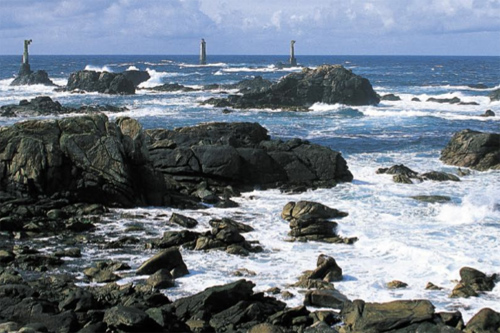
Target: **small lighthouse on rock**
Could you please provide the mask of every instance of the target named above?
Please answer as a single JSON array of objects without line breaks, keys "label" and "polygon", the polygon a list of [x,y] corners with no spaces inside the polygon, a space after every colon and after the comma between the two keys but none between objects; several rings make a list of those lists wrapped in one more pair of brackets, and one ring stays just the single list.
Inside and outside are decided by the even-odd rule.
[{"label": "small lighthouse on rock", "polygon": [[206,63],[206,43],[204,39],[201,39],[200,48],[200,57],[199,61],[201,65],[205,65]]}]

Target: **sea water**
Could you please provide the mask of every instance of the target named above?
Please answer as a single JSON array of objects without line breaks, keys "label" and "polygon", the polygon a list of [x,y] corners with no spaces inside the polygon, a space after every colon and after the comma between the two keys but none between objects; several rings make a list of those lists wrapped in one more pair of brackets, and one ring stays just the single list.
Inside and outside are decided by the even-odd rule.
[{"label": "sea water", "polygon": [[[273,190],[249,192],[235,199],[240,207],[227,209],[183,210],[155,207],[113,211],[98,227],[96,235],[110,241],[126,235],[135,236],[146,241],[162,235],[165,231],[181,229],[166,223],[173,211],[195,218],[200,222],[194,231],[206,231],[212,218],[230,217],[254,227],[255,231],[244,234],[247,240],[258,240],[265,251],[242,258],[219,251],[203,252],[182,249],[183,257],[190,271],[189,275],[176,279],[176,287],[163,291],[172,299],[192,294],[208,287],[241,279],[233,273],[242,267],[256,273],[246,277],[256,284],[255,291],[263,291],[273,286],[289,291],[296,296],[286,301],[291,307],[303,304],[303,290],[290,287],[304,271],[314,269],[319,253],[333,256],[343,270],[344,278],[334,286],[351,299],[381,302],[402,299],[429,299],[439,311],[461,310],[466,320],[484,306],[500,311],[500,286],[478,297],[466,299],[448,298],[459,277],[460,267],[470,266],[489,274],[500,273],[500,171],[473,172],[458,182],[424,182],[410,185],[393,183],[391,175],[375,174],[377,168],[403,164],[418,172],[441,171],[456,173],[457,167],[445,165],[439,160],[440,153],[454,133],[467,128],[487,132],[500,132],[500,102],[491,102],[487,94],[500,87],[500,57],[320,56],[298,56],[299,65],[314,67],[324,64],[340,64],[369,79],[378,94],[397,94],[401,101],[382,101],[378,106],[313,105],[308,113],[276,110],[236,110],[226,115],[216,108],[199,104],[207,98],[225,96],[223,91],[155,92],[140,89],[133,96],[114,96],[95,93],[79,94],[56,92],[51,87],[37,86],[9,87],[19,67],[20,56],[0,56],[0,106],[46,94],[64,105],[77,107],[83,104],[109,104],[128,107],[129,111],[107,115],[111,118],[128,115],[139,120],[144,128],[174,128],[208,122],[248,121],[261,123],[273,138],[287,139],[297,137],[341,151],[354,177],[353,182],[340,184],[336,187],[289,195]],[[195,56],[34,56],[30,57],[32,70],[45,69],[56,84],[64,86],[71,72],[84,69],[117,72],[129,69],[147,70],[152,78],[140,86],[145,88],[168,83],[177,83],[196,88],[211,83],[233,83],[258,76],[274,80],[302,68],[278,68],[274,64],[287,58],[282,56],[210,56],[206,66],[199,66]],[[359,238],[355,245],[289,242],[289,224],[280,217],[283,207],[288,201],[311,200],[348,212],[349,216],[338,221],[340,235]],[[122,273],[121,283],[138,281],[147,277],[134,275],[134,270],[155,252],[140,245],[126,249],[106,250],[90,243],[82,247],[83,259],[71,260],[63,269],[77,273],[93,261],[112,258],[130,263],[132,269]],[[452,199],[446,203],[423,203],[410,198],[416,195],[445,195]],[[459,98],[463,102],[474,102],[478,105],[466,105],[426,102],[430,98]],[[386,283],[395,279],[407,282],[407,289],[388,290]],[[9,125],[27,118],[0,118],[0,126]],[[444,288],[438,291],[424,290],[428,281]],[[488,109],[496,112],[496,117],[479,117]],[[142,230],[126,231],[128,227],[140,225]],[[472,88],[476,84],[485,84],[486,89]]]}]

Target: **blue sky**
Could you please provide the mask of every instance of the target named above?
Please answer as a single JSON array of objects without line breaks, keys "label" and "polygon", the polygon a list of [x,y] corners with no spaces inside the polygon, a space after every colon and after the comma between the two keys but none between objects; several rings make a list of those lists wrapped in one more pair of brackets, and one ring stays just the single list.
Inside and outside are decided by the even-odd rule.
[{"label": "blue sky", "polygon": [[206,38],[208,54],[287,54],[290,40],[297,39],[296,54],[405,55],[500,55],[500,0],[310,0],[304,1],[284,0],[39,0],[0,0],[0,54],[22,54],[23,39],[32,39],[31,52],[35,54],[194,54],[198,52],[200,38]]}]

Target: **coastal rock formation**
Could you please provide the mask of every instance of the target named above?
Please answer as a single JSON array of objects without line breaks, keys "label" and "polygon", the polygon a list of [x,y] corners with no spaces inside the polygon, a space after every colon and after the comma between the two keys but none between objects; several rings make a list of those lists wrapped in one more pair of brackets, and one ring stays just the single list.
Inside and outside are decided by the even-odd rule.
[{"label": "coastal rock formation", "polygon": [[135,87],[139,86],[142,83],[150,79],[151,77],[147,71],[132,70],[128,70],[121,73],[125,76],[125,78],[132,82]]},{"label": "coastal rock formation", "polygon": [[483,171],[490,169],[500,169],[500,134],[496,133],[487,133],[479,132],[467,129],[454,134],[447,146],[442,150],[440,159],[445,163],[458,166],[468,167],[476,170]]},{"label": "coastal rock formation", "polygon": [[49,77],[47,72],[43,70],[39,70],[34,72],[30,70],[28,71],[24,71],[20,70],[17,76],[10,84],[10,86],[33,85],[39,84],[49,86],[56,86]]},{"label": "coastal rock formation", "polygon": [[297,202],[290,202],[285,205],[281,214],[282,218],[290,222],[290,226],[291,230],[289,234],[293,240],[302,241],[307,241],[312,240],[333,243],[343,243],[352,244],[358,239],[354,238],[343,238],[337,235],[336,231],[337,223],[328,220],[334,218],[341,218],[347,216],[348,214],[315,202],[303,201]]},{"label": "coastal rock formation", "polygon": [[488,276],[484,273],[470,267],[464,267],[460,269],[460,275],[461,279],[458,284],[454,288],[450,297],[476,297],[480,295],[478,293],[485,291],[491,291],[495,287],[495,283],[498,277],[495,273],[491,276]]},{"label": "coastal rock formation", "polygon": [[303,288],[310,289],[312,288],[317,289],[334,289],[332,284],[330,282],[338,281],[342,281],[342,269],[338,265],[333,257],[328,256],[323,254],[318,257],[317,262],[317,266],[315,270],[311,270],[305,271],[299,279],[299,281],[292,286]]},{"label": "coastal rock formation", "polygon": [[254,93],[258,93],[263,92],[270,88],[272,84],[272,82],[268,80],[264,79],[260,76],[257,76],[251,79],[245,79],[237,83],[233,84],[219,84],[205,85],[203,90],[224,90],[237,89],[239,93],[245,93],[243,94]]},{"label": "coastal rock formation", "polygon": [[169,181],[171,186],[207,202],[218,202],[214,194],[231,195],[232,190],[228,186],[242,190],[252,190],[256,185],[265,188],[299,185],[309,188],[321,186],[326,187],[334,186],[336,182],[353,180],[341,153],[298,139],[287,141],[270,140],[266,129],[256,123],[210,123],[196,126],[169,130],[160,129],[145,131],[150,138],[149,153],[155,170],[161,171]]},{"label": "coastal rock formation", "polygon": [[495,112],[494,112],[491,110],[486,110],[484,114],[480,115],[482,117],[494,117],[496,115]]},{"label": "coastal rock formation", "polygon": [[413,179],[420,182],[427,180],[438,181],[460,181],[460,178],[452,174],[446,173],[444,172],[432,171],[420,174],[405,166],[401,164],[399,165],[395,165],[389,168],[380,168],[376,170],[376,174],[388,174],[393,175],[393,181],[397,183],[409,184],[413,184],[412,178]]},{"label": "coastal rock formation", "polygon": [[72,202],[82,202],[99,203],[111,206],[133,207],[150,204],[159,205],[164,203],[165,190],[162,177],[158,176],[148,163],[148,153],[141,126],[136,121],[129,118],[119,118],[116,123],[110,123],[104,114],[97,114],[86,116],[44,121],[28,121],[15,124],[0,131],[0,169],[5,170],[0,176],[0,189],[15,197],[26,197],[37,198],[42,197],[63,198]]},{"label": "coastal rock formation", "polygon": [[279,82],[272,84],[269,88],[259,92],[246,93],[242,96],[236,95],[231,95],[226,99],[209,101],[210,104],[224,107],[231,106],[235,108],[270,108],[274,109],[281,108],[293,110],[306,110],[315,103],[340,104],[353,105],[373,105],[378,104],[380,100],[379,96],[375,93],[370,83],[367,79],[357,75],[340,65],[324,65],[314,69],[304,68],[301,73],[292,73],[282,78]]},{"label": "coastal rock formation", "polygon": [[66,88],[69,91],[78,90],[90,92],[96,92],[110,94],[121,94],[125,95],[130,94],[135,94],[135,86],[133,82],[127,78],[127,76],[122,73],[101,72],[84,70],[70,74]]},{"label": "coastal rock formation", "polygon": [[49,96],[39,96],[29,101],[25,100],[21,100],[18,104],[5,105],[0,107],[0,116],[5,117],[27,117],[49,115],[56,115],[74,113],[85,113],[109,111],[110,112],[120,112],[128,109],[125,107],[118,107],[109,105],[83,106],[79,108],[66,107],[61,105],[58,101],[53,101]]}]

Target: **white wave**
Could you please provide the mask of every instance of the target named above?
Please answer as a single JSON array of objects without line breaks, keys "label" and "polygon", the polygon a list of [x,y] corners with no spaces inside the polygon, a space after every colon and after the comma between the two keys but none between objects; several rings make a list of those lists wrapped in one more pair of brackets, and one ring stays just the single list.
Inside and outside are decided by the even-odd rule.
[{"label": "white wave", "polygon": [[423,89],[434,90],[450,90],[454,91],[459,90],[480,91],[492,91],[500,88],[500,84],[493,87],[484,88],[484,89],[480,88],[476,88],[466,85],[452,85],[446,84],[448,85],[426,85],[419,87]]},{"label": "white wave", "polygon": [[301,67],[287,67],[281,68],[274,65],[270,65],[266,67],[239,67],[223,68],[222,71],[231,73],[234,72],[301,72],[303,68]]},{"label": "white wave", "polygon": [[89,64],[88,66],[87,64],[84,70],[92,71],[103,72],[113,72],[113,71],[108,65],[100,66],[93,65]]},{"label": "white wave", "polygon": [[228,65],[228,64],[221,62],[219,63],[208,63],[204,65],[198,64],[192,64],[182,63],[178,65],[182,68],[189,68],[208,67],[227,67]]},{"label": "white wave", "polygon": [[177,77],[189,76],[193,75],[197,75],[201,74],[197,72],[193,73],[168,72],[165,72],[157,71],[153,69],[147,68],[146,70],[149,74],[150,75],[150,79],[144,82],[143,82],[138,86],[141,88],[150,88],[164,84],[166,78]]},{"label": "white wave", "polygon": [[310,111],[322,112],[327,111],[336,111],[341,109],[346,108],[346,106],[342,104],[330,104],[318,102],[319,103],[315,103],[310,107],[309,108]]},{"label": "white wave", "polygon": [[132,65],[130,66],[125,70],[128,71],[139,71],[139,70],[136,66]]}]

